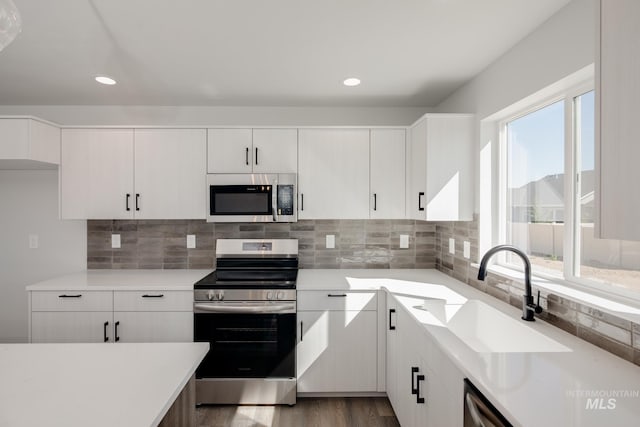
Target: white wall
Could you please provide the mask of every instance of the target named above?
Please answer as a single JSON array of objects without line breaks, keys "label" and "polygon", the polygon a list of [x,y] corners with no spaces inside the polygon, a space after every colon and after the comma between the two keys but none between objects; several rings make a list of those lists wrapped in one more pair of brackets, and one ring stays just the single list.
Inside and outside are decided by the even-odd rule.
[{"label": "white wall", "polygon": [[567,5],[473,79],[437,106],[437,112],[460,112],[477,114],[479,121],[593,63],[595,58],[596,0],[574,0]]},{"label": "white wall", "polygon": [[[86,221],[58,221],[58,174],[57,170],[35,171],[12,171],[0,170],[0,342],[25,342],[27,338],[27,297],[25,286],[35,282],[86,268]],[[37,234],[39,238],[39,249],[29,249],[29,234]]]},{"label": "white wall", "polygon": [[21,106],[0,106],[0,115],[31,115],[63,125],[106,125],[207,126],[320,126],[324,125],[403,126],[411,124],[421,116],[433,109],[408,107],[404,108],[312,107],[238,107],[176,106]]}]

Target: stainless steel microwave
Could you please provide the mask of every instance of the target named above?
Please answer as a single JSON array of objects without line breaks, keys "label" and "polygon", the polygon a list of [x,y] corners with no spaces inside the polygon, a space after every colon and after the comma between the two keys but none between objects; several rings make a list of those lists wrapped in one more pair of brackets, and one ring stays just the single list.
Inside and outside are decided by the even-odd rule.
[{"label": "stainless steel microwave", "polygon": [[207,222],[297,222],[297,174],[208,174],[207,179],[207,205],[208,209]]}]

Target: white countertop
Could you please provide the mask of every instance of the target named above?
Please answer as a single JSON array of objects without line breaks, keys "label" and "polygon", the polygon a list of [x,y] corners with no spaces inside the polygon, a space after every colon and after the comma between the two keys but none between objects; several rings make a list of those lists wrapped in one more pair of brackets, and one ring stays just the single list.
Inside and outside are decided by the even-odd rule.
[{"label": "white countertop", "polygon": [[184,270],[88,270],[43,281],[27,286],[26,291],[50,291],[77,290],[90,291],[122,289],[133,290],[193,290],[193,284],[214,270]]},{"label": "white countertop", "polygon": [[[435,270],[304,270],[299,271],[297,290],[360,290],[383,289],[396,295],[399,301],[424,328],[424,332],[434,338],[444,352],[458,367],[513,424],[525,426],[575,427],[602,426],[637,426],[640,422],[640,367],[615,356],[540,320],[523,323],[569,348],[568,352],[522,353],[477,353],[445,327],[433,321],[433,316],[419,308],[426,297],[445,299],[450,304],[460,304],[469,299],[481,300],[515,319],[520,319],[522,311]],[[603,408],[586,409],[588,397],[603,397]],[[615,407],[607,409],[610,397],[615,399]]]},{"label": "white countertop", "polygon": [[157,426],[191,377],[208,350],[208,343],[120,343],[116,344],[0,344],[0,427],[62,426],[67,427],[129,427]]}]

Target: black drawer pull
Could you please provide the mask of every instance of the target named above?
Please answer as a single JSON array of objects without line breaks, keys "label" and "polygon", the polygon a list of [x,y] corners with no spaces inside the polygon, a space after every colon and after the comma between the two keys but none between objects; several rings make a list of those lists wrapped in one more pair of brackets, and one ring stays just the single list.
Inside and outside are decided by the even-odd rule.
[{"label": "black drawer pull", "polygon": [[347,294],[329,294],[326,296],[331,297],[347,297]]},{"label": "black drawer pull", "polygon": [[249,161],[248,157],[249,153],[249,149],[247,146],[245,149],[245,164],[248,165],[249,165]]},{"label": "black drawer pull", "polygon": [[417,375],[417,380],[416,399],[416,403],[421,404],[425,403],[425,399],[424,397],[420,397],[420,382],[425,380],[425,375]]},{"label": "black drawer pull", "polygon": [[139,203],[140,195],[139,193],[136,193],[135,198],[135,209],[136,211],[140,211]]},{"label": "black drawer pull", "polygon": [[395,330],[396,328],[396,326],[394,325],[392,325],[392,314],[396,312],[396,310],[394,309],[389,309],[389,329],[391,330]]},{"label": "black drawer pull", "polygon": [[82,297],[82,294],[75,294],[71,295],[65,294],[61,294],[63,295],[59,295],[59,298],[78,298]]},{"label": "black drawer pull", "polygon": [[145,294],[141,296],[144,298],[160,298],[164,297],[164,294]]},{"label": "black drawer pull", "polygon": [[117,342],[121,339],[120,338],[118,334],[118,329],[120,322],[118,321],[116,322],[115,323],[115,342]]},{"label": "black drawer pull", "polygon": [[424,197],[425,193],[423,192],[419,192],[418,205],[418,210],[420,211],[424,211],[425,209],[423,205],[422,207],[422,198]]},{"label": "black drawer pull", "polygon": [[109,339],[107,335],[107,329],[109,322],[107,321],[108,322],[104,322],[103,329],[104,338],[104,342],[108,342]]},{"label": "black drawer pull", "polygon": [[126,194],[126,211],[130,211],[129,201],[131,196],[130,194]]}]

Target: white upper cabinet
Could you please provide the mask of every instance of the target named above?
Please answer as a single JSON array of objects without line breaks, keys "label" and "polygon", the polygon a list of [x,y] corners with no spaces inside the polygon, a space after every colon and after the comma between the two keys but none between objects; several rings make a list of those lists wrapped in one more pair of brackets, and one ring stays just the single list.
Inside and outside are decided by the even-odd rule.
[{"label": "white upper cabinet", "polygon": [[60,203],[61,219],[133,219],[134,196],[133,179],[134,157],[134,129],[63,129],[60,174]]},{"label": "white upper cabinet", "polygon": [[253,173],[297,173],[297,151],[298,133],[297,129],[253,129]]},{"label": "white upper cabinet", "polygon": [[601,0],[600,7],[598,54],[596,68],[596,178],[596,221],[595,234],[602,238],[640,241],[640,222],[637,217],[640,210],[640,193],[631,189],[640,180],[640,169],[637,164],[640,157],[640,145],[637,134],[637,122],[640,112],[638,101],[640,97],[640,52],[637,47],[640,36],[640,3],[636,0]]},{"label": "white upper cabinet", "polygon": [[140,219],[204,219],[206,212],[206,171],[205,167],[206,149],[206,133],[204,129],[135,129],[135,218]]},{"label": "white upper cabinet", "polygon": [[444,221],[471,220],[473,216],[474,200],[473,166],[474,154],[473,146],[474,120],[472,115],[456,114],[427,114],[409,129],[409,142],[407,151],[408,177],[407,205],[409,219]]},{"label": "white upper cabinet", "polygon": [[370,135],[370,189],[371,193],[370,208],[370,219],[404,219],[406,210],[405,197],[405,129],[372,129]]},{"label": "white upper cabinet", "polygon": [[207,129],[207,173],[252,173],[252,129]]},{"label": "white upper cabinet", "polygon": [[369,129],[335,129],[300,129],[298,152],[299,175],[298,180],[299,186],[298,215],[299,219],[363,219],[369,217]]},{"label": "white upper cabinet", "polygon": [[207,169],[208,173],[297,173],[297,129],[208,129],[207,143],[208,149],[208,161]]},{"label": "white upper cabinet", "polygon": [[60,128],[36,120],[25,118],[0,118],[0,169],[38,169],[55,168],[60,162]]},{"label": "white upper cabinet", "polygon": [[205,219],[206,135],[202,129],[65,129],[62,134],[62,149],[60,206],[62,219]]}]

